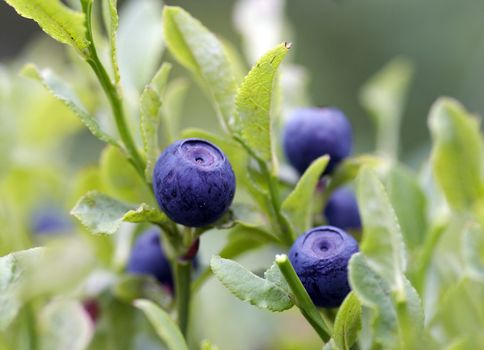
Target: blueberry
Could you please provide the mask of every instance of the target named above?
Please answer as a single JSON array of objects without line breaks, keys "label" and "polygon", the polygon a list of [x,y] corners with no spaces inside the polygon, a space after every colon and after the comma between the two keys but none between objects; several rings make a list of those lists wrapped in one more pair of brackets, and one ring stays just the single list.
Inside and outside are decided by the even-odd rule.
[{"label": "blueberry", "polygon": [[350,290],[347,267],[350,257],[359,250],[358,245],[354,238],[342,230],[331,226],[322,226],[311,229],[300,236],[294,243],[289,252],[289,258],[296,272],[315,305],[328,308],[339,307]]},{"label": "blueberry", "polygon": [[335,190],[329,199],[324,210],[324,215],[329,225],[338,227],[344,230],[353,229],[361,230],[361,220],[357,201],[353,191],[346,187]]},{"label": "blueberry", "polygon": [[68,231],[72,229],[72,224],[67,217],[62,211],[55,208],[47,207],[49,208],[43,208],[36,211],[34,213],[31,217],[31,224],[30,226],[33,233],[39,234],[43,234],[60,233]]},{"label": "blueberry", "polygon": [[150,229],[141,234],[136,240],[132,248],[127,267],[127,272],[134,274],[150,275],[157,279],[162,284],[172,287],[173,285],[173,277],[170,263],[163,251],[160,241],[160,235],[158,229]]},{"label": "blueberry", "polygon": [[161,209],[175,222],[192,227],[201,227],[215,222],[225,213],[232,203],[236,188],[235,176],[228,160],[222,151],[216,146],[205,140],[192,138],[177,141],[166,148],[159,158],[154,169],[153,182],[154,193]]},{"label": "blueberry", "polygon": [[331,107],[325,107],[323,108],[313,108],[299,109],[294,112],[286,124],[283,136],[283,148],[289,162],[301,175],[307,169],[311,162],[323,155],[328,154],[330,157],[330,161],[324,173],[325,174],[330,174],[336,166],[345,158],[350,155],[352,147],[352,131],[351,126],[348,120],[341,110]]}]

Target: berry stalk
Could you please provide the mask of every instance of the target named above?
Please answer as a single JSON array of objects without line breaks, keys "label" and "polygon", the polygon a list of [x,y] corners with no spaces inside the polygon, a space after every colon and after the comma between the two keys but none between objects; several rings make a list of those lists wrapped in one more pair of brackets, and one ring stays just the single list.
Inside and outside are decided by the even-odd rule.
[{"label": "berry stalk", "polygon": [[183,261],[178,259],[174,262],[175,286],[176,298],[177,312],[178,324],[181,332],[186,339],[187,333],[189,318],[190,307],[191,289],[191,275],[192,261]]},{"label": "berry stalk", "polygon": [[331,331],[327,325],[324,322],[299,278],[285,253],[280,255],[277,255],[275,260],[280,270],[296,298],[296,304],[303,315],[320,337],[324,343],[329,342]]},{"label": "berry stalk", "polygon": [[86,58],[88,64],[90,65],[98,79],[109,101],[118,131],[128,154],[128,158],[140,174],[144,179],[144,162],[139,153],[127,126],[125,115],[121,100],[118,91],[111,80],[100,60],[94,43],[91,20],[92,8],[92,2],[82,2],[84,11],[86,18],[86,34],[87,38],[90,42],[88,50],[89,50],[89,54]]},{"label": "berry stalk", "polygon": [[283,243],[287,245],[287,246],[291,246],[294,240],[292,231],[286,219],[281,212],[281,206],[278,188],[278,178],[271,173],[264,162],[261,166],[266,176],[269,187],[269,189],[272,207],[276,218],[277,224],[279,227],[280,237]]}]

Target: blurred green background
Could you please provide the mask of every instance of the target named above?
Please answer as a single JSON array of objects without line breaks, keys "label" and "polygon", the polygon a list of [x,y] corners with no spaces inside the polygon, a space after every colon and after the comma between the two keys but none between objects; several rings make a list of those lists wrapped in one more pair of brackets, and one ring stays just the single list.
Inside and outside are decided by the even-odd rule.
[{"label": "blurred green background", "polygon": [[[298,1],[286,1],[286,14],[292,27],[292,33],[288,39],[294,42],[292,61],[307,68],[310,78],[309,92],[315,105],[336,105],[343,109],[352,121],[356,136],[356,153],[371,150],[374,138],[371,123],[358,102],[357,96],[359,88],[368,78],[394,56],[403,55],[414,61],[416,70],[401,130],[403,159],[408,163],[415,164],[426,147],[428,140],[426,118],[431,104],[438,96],[445,95],[457,98],[471,111],[479,113],[484,109],[484,100],[481,96],[484,82],[484,2],[476,0],[457,1],[449,0],[436,0],[420,1],[416,0],[398,1],[368,0],[363,1],[347,0],[329,1],[312,0]],[[165,2],[182,6],[216,33],[241,47],[241,39],[233,24],[234,0],[190,0]],[[4,62],[14,59],[39,31],[33,22],[20,18],[5,3],[0,2],[0,58]],[[198,126],[207,123],[199,116],[212,113],[209,106],[196,87],[192,87],[184,115],[188,124]]]}]

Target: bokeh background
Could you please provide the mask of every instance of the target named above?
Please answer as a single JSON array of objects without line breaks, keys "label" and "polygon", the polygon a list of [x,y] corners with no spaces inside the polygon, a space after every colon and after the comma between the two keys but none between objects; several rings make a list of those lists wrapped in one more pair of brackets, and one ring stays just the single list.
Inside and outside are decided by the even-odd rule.
[{"label": "bokeh background", "polygon": [[[439,96],[444,95],[456,97],[471,111],[481,114],[484,109],[482,94],[484,90],[484,2],[476,0],[461,2],[450,0],[407,1],[357,0],[307,0],[303,1],[287,0],[285,13],[292,28],[289,38],[294,44],[291,60],[305,67],[310,75],[309,92],[315,105],[337,105],[345,111],[355,127],[357,153],[371,149],[373,140],[371,123],[358,101],[358,90],[368,78],[392,58],[398,55],[404,55],[413,61],[416,69],[401,130],[403,159],[412,165],[416,164],[428,142],[429,135],[426,120],[430,105]],[[184,0],[180,1],[166,1],[167,4],[181,5],[213,30],[238,46],[242,47],[242,40],[233,23],[234,0]],[[0,58],[3,63],[15,59],[34,38],[42,34],[34,22],[19,17],[5,2],[0,2]],[[211,113],[208,105],[194,86],[191,93],[190,103],[185,111],[186,118],[200,121],[200,115]]]},{"label": "bokeh background", "polygon": [[[484,110],[484,33],[484,2],[476,0],[457,1],[449,0],[358,0],[287,0],[283,11],[287,21],[282,38],[264,38],[268,49],[285,39],[294,43],[288,59],[305,70],[308,81],[307,91],[313,104],[339,106],[353,123],[355,138],[355,154],[374,150],[375,133],[372,121],[360,104],[358,97],[361,86],[375,73],[394,57],[403,55],[413,62],[415,69],[401,128],[401,160],[417,169],[430,149],[427,117],[430,107],[437,97],[445,95],[457,98],[471,111],[481,115]],[[197,329],[224,349],[240,350],[269,349],[312,349],[318,346],[318,339],[296,310],[282,314],[270,314],[238,301],[214,279],[203,289],[195,308]],[[65,186],[73,185],[70,176],[86,166],[95,165],[104,146],[79,125],[73,116],[69,115],[72,121],[60,123],[63,137],[70,134],[61,145],[53,142],[52,153],[62,147],[62,157],[40,157],[44,167],[55,169],[55,186],[46,185],[51,174],[42,170],[32,178],[22,166],[34,164],[28,154],[12,147],[6,157],[17,164],[2,187],[9,190],[0,200],[22,197],[28,205],[14,209],[25,213],[25,217],[12,215],[6,228],[0,226],[0,241],[4,232],[26,231],[25,219],[40,203],[28,200],[28,189],[40,187],[39,193],[49,192],[55,200],[62,198],[59,210],[66,212],[82,193],[70,187],[69,198],[65,198]],[[73,73],[67,63],[72,57],[63,46],[46,37],[34,22],[22,18],[0,0],[0,62],[9,72],[8,79],[26,80],[15,75],[26,62],[34,62],[43,67],[51,66],[61,75],[78,78],[89,71]],[[29,118],[17,118],[27,131],[20,140],[27,150],[35,148],[41,143],[45,146],[55,135],[52,130],[68,111],[58,104],[58,116],[45,115],[42,127],[51,130],[44,135],[36,126],[28,129],[30,115],[52,109],[40,104],[47,94],[40,93],[38,104],[30,97],[41,90],[36,83],[22,81],[13,96],[22,107],[15,112],[0,110],[10,121],[18,117],[15,113],[25,113]],[[237,0],[183,0],[164,3],[182,6],[211,30],[232,43],[242,53],[246,44],[235,24],[234,13]],[[197,84],[191,83],[181,113],[182,126],[200,127],[206,130],[218,130],[215,113]],[[261,271],[271,263],[276,251],[267,250],[245,256],[241,261],[247,267]],[[223,243],[216,232],[207,234],[202,241],[201,261],[206,264],[211,255],[219,250]],[[267,36],[262,23],[254,23],[253,35]],[[8,142],[8,132],[0,125],[0,146]],[[185,71],[175,65],[174,76],[187,76]],[[25,242],[13,242],[11,250],[25,246]],[[0,251],[5,254],[11,249],[0,246]],[[121,10],[127,1],[119,0]],[[34,105],[22,105],[23,99]],[[99,101],[89,101],[94,105],[100,105]],[[251,58],[244,63],[249,68]],[[5,164],[0,152],[1,166]],[[0,206],[0,225],[3,214]],[[273,0],[258,0],[269,3]]]}]

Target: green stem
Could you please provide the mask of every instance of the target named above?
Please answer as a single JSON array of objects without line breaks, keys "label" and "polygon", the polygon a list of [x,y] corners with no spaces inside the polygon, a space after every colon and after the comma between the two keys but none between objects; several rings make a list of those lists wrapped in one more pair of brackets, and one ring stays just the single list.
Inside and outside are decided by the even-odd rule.
[{"label": "green stem", "polygon": [[435,248],[445,230],[446,226],[444,225],[439,225],[431,229],[423,245],[422,251],[419,259],[417,263],[417,268],[415,273],[415,277],[413,282],[416,289],[422,296],[425,288],[425,278],[428,271],[429,266],[432,259]]},{"label": "green stem", "polygon": [[34,312],[32,303],[31,303],[25,307],[26,311],[27,326],[29,335],[29,341],[30,349],[35,350],[38,348],[37,339],[37,334],[35,318],[35,312]]},{"label": "green stem", "polygon": [[163,138],[164,145],[167,146],[171,144],[174,140],[173,130],[172,129],[168,115],[163,105],[160,112],[161,114],[160,123],[161,121],[162,132],[164,137]]},{"label": "green stem", "polygon": [[292,231],[286,219],[281,212],[281,208],[279,192],[278,187],[278,180],[277,176],[272,175],[265,163],[261,163],[261,167],[265,175],[269,186],[269,190],[271,202],[272,207],[276,218],[280,233],[281,238],[284,244],[291,246],[294,242]]},{"label": "green stem", "polygon": [[296,303],[302,314],[318,334],[323,342],[324,343],[329,341],[331,332],[330,328],[323,320],[321,316],[296,273],[292,265],[285,254],[276,256],[276,262],[280,270],[296,298]]},{"label": "green stem", "polygon": [[120,96],[116,87],[111,80],[100,60],[94,43],[91,20],[92,8],[92,2],[83,2],[83,7],[86,17],[86,34],[87,38],[90,42],[89,49],[89,54],[86,59],[96,75],[109,101],[114,117],[117,128],[120,136],[128,153],[130,161],[131,161],[137,170],[144,177],[144,171],[145,167],[144,162],[138,151],[128,128]]},{"label": "green stem", "polygon": [[191,275],[192,261],[186,261],[176,260],[174,265],[175,279],[175,288],[176,296],[177,314],[179,327],[182,333],[186,339],[188,326],[189,318],[189,313],[191,293]]}]

